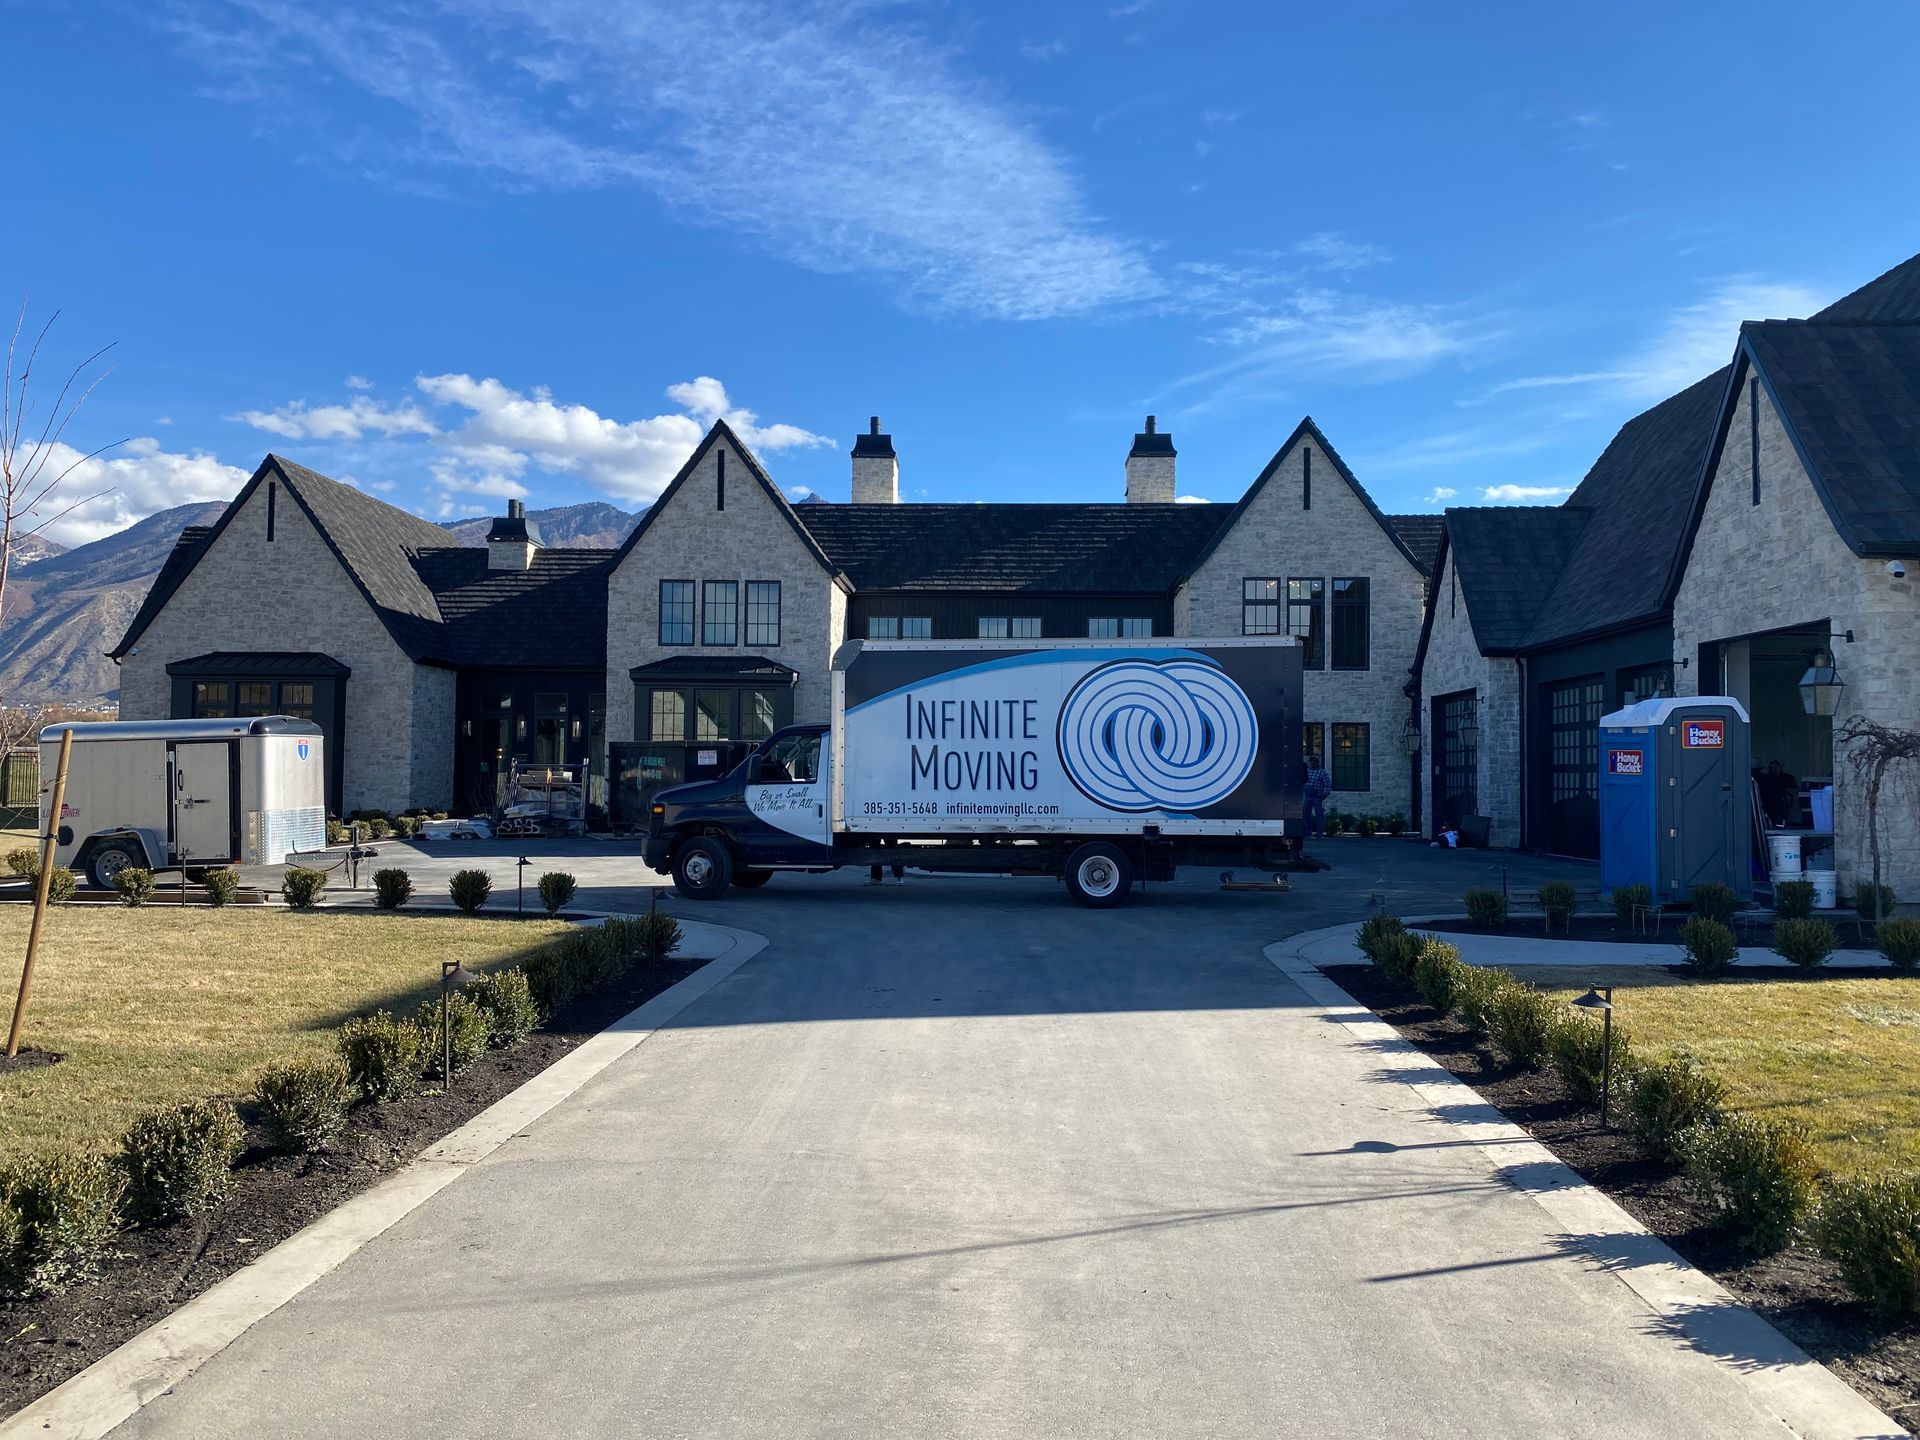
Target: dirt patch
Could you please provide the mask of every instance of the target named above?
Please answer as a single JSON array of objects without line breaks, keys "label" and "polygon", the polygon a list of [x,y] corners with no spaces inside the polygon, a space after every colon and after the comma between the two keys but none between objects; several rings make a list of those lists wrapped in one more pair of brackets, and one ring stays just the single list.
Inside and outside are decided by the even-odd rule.
[{"label": "dirt patch", "polygon": [[[1480,924],[1462,919],[1444,920],[1415,927],[1424,931],[1468,935],[1501,936],[1516,939],[1534,938],[1571,939],[1585,942],[1631,944],[1666,944],[1680,950],[1680,929],[1688,916],[1669,914],[1658,931],[1639,931],[1608,916],[1575,916],[1567,927],[1557,923],[1549,933],[1538,915],[1515,914],[1505,926]],[[1817,912],[1815,918],[1825,918],[1836,930],[1839,950],[1877,954],[1877,942],[1871,938],[1872,926],[1858,927],[1851,911]],[[1769,919],[1750,922],[1735,922],[1732,927],[1739,945],[1771,949],[1774,927]]]},{"label": "dirt patch", "polygon": [[1552,1071],[1528,1072],[1505,1064],[1485,1039],[1456,1020],[1441,1017],[1416,994],[1369,964],[1327,967],[1327,977],[1390,1024],[1410,1042],[1467,1084],[1696,1266],[1713,1276],[1738,1298],[1909,1429],[1920,1424],[1920,1324],[1888,1325],[1850,1294],[1831,1263],[1801,1244],[1759,1260],[1740,1253],[1716,1224],[1713,1210],[1695,1195],[1675,1167],[1650,1159],[1620,1129],[1600,1126],[1596,1113],[1573,1102]]},{"label": "dirt patch", "polygon": [[259,1128],[249,1124],[249,1147],[237,1168],[234,1194],[213,1213],[197,1220],[128,1231],[99,1277],[62,1294],[31,1301],[0,1301],[0,1417],[19,1409],[350,1197],[364,1190],[631,1010],[699,969],[703,960],[639,966],[566,1006],[516,1049],[489,1053],[455,1079],[451,1095],[422,1095],[391,1104],[358,1106],[331,1152],[310,1157],[269,1153]]},{"label": "dirt patch", "polygon": [[10,1057],[0,1054],[0,1074],[34,1069],[59,1063],[66,1058],[64,1053],[47,1051],[29,1047],[21,1049],[16,1055]]}]

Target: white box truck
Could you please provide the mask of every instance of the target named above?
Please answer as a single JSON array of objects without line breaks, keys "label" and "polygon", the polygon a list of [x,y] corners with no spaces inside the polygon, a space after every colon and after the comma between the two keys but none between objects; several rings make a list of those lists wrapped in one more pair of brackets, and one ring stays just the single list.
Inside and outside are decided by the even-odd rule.
[{"label": "white box truck", "polygon": [[1302,840],[1301,649],[1291,637],[1211,640],[848,642],[833,660],[831,723],[787,726],[759,745],[726,776],[660,791],[651,804],[645,862],[689,897],[713,900],[733,886],[756,888],[777,871],[821,871],[856,864],[1062,877],[1078,901],[1097,908],[1122,903],[1136,881],[1167,879],[1183,863],[1281,869],[1298,860]]},{"label": "white box truck", "polygon": [[116,873],[131,866],[157,870],[282,863],[289,854],[325,848],[326,818],[322,730],[314,722],[282,716],[59,724],[43,728],[40,737],[40,818],[43,835],[54,820],[49,813],[62,736],[71,731],[73,742],[66,786],[56,831],[55,864],[84,870],[93,886],[110,886]]}]

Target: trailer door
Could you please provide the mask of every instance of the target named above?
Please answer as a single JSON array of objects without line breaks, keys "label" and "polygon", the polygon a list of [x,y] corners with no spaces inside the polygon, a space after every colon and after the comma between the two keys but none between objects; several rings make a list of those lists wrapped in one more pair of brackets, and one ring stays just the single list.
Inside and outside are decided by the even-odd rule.
[{"label": "trailer door", "polygon": [[173,746],[175,797],[175,849],[180,865],[213,863],[238,858],[232,771],[234,748],[226,741],[200,743],[181,743]]}]

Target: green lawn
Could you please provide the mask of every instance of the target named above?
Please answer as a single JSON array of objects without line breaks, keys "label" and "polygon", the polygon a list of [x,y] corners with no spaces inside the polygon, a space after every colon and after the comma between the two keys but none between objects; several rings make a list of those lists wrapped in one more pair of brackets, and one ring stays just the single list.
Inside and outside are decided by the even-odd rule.
[{"label": "green lawn", "polygon": [[1881,1167],[1920,1168],[1920,976],[1806,981],[1746,977],[1707,983],[1655,969],[1612,967],[1565,969],[1524,967],[1516,971],[1520,978],[1571,997],[1593,983],[1615,986],[1615,1017],[1642,1055],[1688,1054],[1726,1083],[1733,1106],[1745,1111],[1794,1117],[1811,1127],[1825,1162],[1838,1172],[1855,1173]]},{"label": "green lawn", "polygon": [[[566,924],[338,910],[303,914],[273,909],[70,907],[49,910],[22,1046],[65,1053],[61,1064],[0,1074],[0,1161],[64,1143],[109,1147],[138,1112],[155,1105],[245,1091],[251,1073],[270,1060],[327,1050],[341,1020],[379,1007],[410,1010],[437,989],[440,960],[457,957],[467,968],[490,968],[513,961],[567,928]],[[0,907],[0,983],[9,1020],[31,916],[27,906]]]}]

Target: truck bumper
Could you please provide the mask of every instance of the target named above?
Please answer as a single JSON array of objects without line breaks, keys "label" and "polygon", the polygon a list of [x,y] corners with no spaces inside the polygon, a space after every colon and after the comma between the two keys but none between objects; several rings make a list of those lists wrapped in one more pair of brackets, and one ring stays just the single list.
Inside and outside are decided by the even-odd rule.
[{"label": "truck bumper", "polygon": [[669,869],[670,837],[664,833],[653,829],[648,835],[643,848],[643,863],[649,868],[657,873],[667,873]]}]

